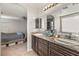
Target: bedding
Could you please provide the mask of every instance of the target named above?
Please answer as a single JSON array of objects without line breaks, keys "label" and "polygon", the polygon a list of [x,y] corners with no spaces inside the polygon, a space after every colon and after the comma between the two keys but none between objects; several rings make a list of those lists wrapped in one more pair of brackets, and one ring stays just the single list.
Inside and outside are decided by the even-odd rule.
[{"label": "bedding", "polygon": [[1,43],[4,43],[16,40],[19,40],[24,39],[25,35],[25,34],[21,32],[13,33],[3,33],[2,31],[1,36]]}]

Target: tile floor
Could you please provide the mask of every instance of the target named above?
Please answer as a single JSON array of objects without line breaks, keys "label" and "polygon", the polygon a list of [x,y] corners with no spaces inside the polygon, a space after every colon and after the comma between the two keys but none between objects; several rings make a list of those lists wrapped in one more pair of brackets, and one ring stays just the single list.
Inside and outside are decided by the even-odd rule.
[{"label": "tile floor", "polygon": [[8,47],[1,47],[1,56],[37,56],[37,54],[33,51],[31,51],[27,52],[26,47],[26,43],[20,43],[22,44],[12,45]]}]

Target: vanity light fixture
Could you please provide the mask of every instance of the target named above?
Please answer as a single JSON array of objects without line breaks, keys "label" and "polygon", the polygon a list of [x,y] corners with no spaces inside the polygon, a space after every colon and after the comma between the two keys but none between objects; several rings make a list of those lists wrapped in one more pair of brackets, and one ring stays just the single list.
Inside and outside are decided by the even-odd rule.
[{"label": "vanity light fixture", "polygon": [[43,7],[43,12],[45,10]]},{"label": "vanity light fixture", "polygon": [[50,4],[51,8],[54,4]]},{"label": "vanity light fixture", "polygon": [[46,7],[50,8],[52,6],[50,4]]},{"label": "vanity light fixture", "polygon": [[47,10],[48,9],[46,5],[45,9]]},{"label": "vanity light fixture", "polygon": [[57,5],[59,3],[54,3],[47,5],[44,9],[43,7],[43,11],[45,11]]}]

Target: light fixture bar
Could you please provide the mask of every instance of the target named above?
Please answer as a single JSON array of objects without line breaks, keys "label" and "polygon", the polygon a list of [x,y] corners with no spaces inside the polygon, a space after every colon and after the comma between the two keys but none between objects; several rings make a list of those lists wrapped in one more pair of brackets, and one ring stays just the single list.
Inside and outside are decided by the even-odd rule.
[{"label": "light fixture bar", "polygon": [[53,3],[51,4],[50,4],[44,7],[46,8],[43,8],[43,11],[49,10],[48,9],[53,7],[57,5],[59,3]]}]

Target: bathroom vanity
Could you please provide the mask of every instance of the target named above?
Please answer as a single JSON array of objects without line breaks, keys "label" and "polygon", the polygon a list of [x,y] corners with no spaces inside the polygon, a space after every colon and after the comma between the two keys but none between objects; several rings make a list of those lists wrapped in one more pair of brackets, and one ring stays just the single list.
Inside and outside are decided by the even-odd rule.
[{"label": "bathroom vanity", "polygon": [[[79,45],[78,45],[79,43],[78,44],[75,42],[75,43],[65,43],[64,39],[61,38],[49,37],[43,35],[43,34],[39,34],[38,32],[37,34],[32,34],[32,48],[38,55],[40,55],[40,56],[79,56]],[[66,41],[67,41],[67,40]],[[63,41],[63,42],[62,41]],[[72,42],[72,41],[71,42]],[[75,44],[76,43],[76,44]],[[76,47],[75,47],[76,46]]]}]

